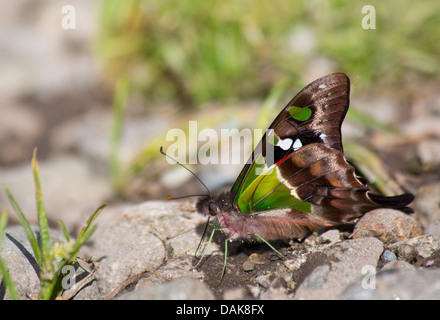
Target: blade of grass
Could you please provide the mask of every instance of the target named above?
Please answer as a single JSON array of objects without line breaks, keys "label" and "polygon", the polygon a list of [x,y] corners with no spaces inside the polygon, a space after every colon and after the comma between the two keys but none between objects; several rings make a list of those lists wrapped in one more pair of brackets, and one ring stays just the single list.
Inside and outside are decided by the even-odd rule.
[{"label": "blade of grass", "polygon": [[75,243],[72,251],[71,260],[76,258],[76,256],[79,250],[83,245],[90,237],[92,235],[96,228],[96,225],[92,225],[94,226],[89,227],[83,234],[81,238],[78,237],[77,241]]},{"label": "blade of grass", "polygon": [[86,222],[84,227],[81,230],[77,238],[78,239],[80,239],[84,237],[87,231],[92,225],[92,223],[93,223],[104,208],[107,205],[103,204],[97,208],[90,216]]},{"label": "blade of grass", "polygon": [[110,165],[110,175],[114,186],[117,188],[123,185],[123,178],[121,171],[118,154],[119,152],[119,147],[122,133],[123,121],[130,89],[130,80],[126,77],[120,77],[116,83],[114,96],[113,101],[112,122],[110,142],[110,155],[109,159]]},{"label": "blade of grass", "polygon": [[70,236],[64,223],[60,220],[59,222],[61,226],[63,234],[67,242],[70,242]]},{"label": "blade of grass", "polygon": [[[12,300],[18,300],[21,298],[20,297],[10,276],[9,271],[5,263],[0,255],[0,271],[3,276],[2,281],[3,282],[5,287],[8,291]],[[0,252],[1,254],[1,249],[5,230],[7,222],[7,214],[6,210],[3,210],[1,215],[0,218]]]},{"label": "blade of grass", "polygon": [[31,245],[40,268],[41,268],[42,264],[42,253],[40,247],[36,238],[26,218],[21,209],[17,203],[15,199],[10,192],[9,189],[5,188],[5,192],[11,205],[16,213],[20,223],[22,226]]},{"label": "blade of grass", "polygon": [[36,157],[36,147],[33,152],[32,163],[32,171],[34,176],[35,188],[36,188],[35,192],[37,209],[38,221],[40,230],[41,244],[41,251],[43,260],[43,264],[51,249],[49,228],[42,195],[41,182],[40,184],[39,170],[38,163]]}]

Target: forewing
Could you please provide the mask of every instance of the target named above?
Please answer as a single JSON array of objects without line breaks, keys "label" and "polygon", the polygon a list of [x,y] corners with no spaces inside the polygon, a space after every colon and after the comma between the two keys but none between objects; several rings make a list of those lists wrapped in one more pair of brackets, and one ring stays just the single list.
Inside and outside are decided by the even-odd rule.
[{"label": "forewing", "polygon": [[[284,179],[280,165],[290,158],[295,157],[296,152],[308,145],[318,143],[338,151],[342,154],[342,145],[340,127],[348,109],[349,101],[349,80],[345,74],[338,73],[326,76],[314,81],[298,93],[281,112],[270,126],[263,138],[255,149],[250,159],[243,169],[231,190],[234,197],[234,205],[241,211],[247,213],[254,213],[288,207],[294,208],[301,211],[310,212],[310,205],[307,200],[298,197],[287,182],[296,178]],[[295,176],[293,171],[288,174]]]}]

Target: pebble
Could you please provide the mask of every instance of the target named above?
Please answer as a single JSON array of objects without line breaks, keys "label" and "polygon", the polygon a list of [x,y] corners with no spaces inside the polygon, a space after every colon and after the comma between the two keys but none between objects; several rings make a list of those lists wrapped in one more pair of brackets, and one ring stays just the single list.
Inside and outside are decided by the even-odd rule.
[{"label": "pebble", "polygon": [[340,241],[340,237],[339,230],[335,229],[334,229],[326,231],[317,238],[317,242],[320,244],[332,244],[337,242]]},{"label": "pebble", "polygon": [[352,236],[353,239],[357,239],[367,237],[374,237],[380,240],[385,244],[392,243],[408,238],[418,236],[423,234],[423,230],[421,226],[414,217],[397,210],[389,209],[378,209],[367,213],[359,220],[354,229]]},{"label": "pebble", "polygon": [[[188,206],[188,211],[180,202],[156,201],[149,201],[138,205],[114,205],[107,207],[97,221],[98,227],[90,242],[80,252],[80,256],[84,258],[92,257],[100,262],[100,267],[95,274],[96,279],[91,286],[80,292],[74,299],[103,299],[131,276],[147,270],[147,275],[140,279],[134,290],[130,294],[123,291],[115,298],[120,299],[140,299],[173,298],[165,292],[174,288],[181,293],[175,295],[181,297],[189,294],[181,290],[176,282],[180,279],[194,280],[189,286],[195,287],[205,275],[200,271],[194,271],[192,267],[194,251],[201,236],[196,232],[197,226],[205,224],[205,219],[195,213],[192,207]],[[339,240],[339,233],[331,231],[316,241],[297,243],[291,259],[278,263],[277,269],[258,276],[247,285],[248,290],[255,298],[338,299],[345,296],[347,288],[364,276],[366,271],[375,274],[379,259],[386,263],[382,270],[407,269],[415,269],[408,263],[419,257],[426,257],[424,267],[436,268],[439,245],[439,239],[433,235],[423,235],[388,244],[385,250],[383,242],[373,237],[343,240]],[[38,288],[38,277],[32,280],[32,276],[35,272],[31,264],[24,261],[7,260],[14,279],[18,279],[27,294],[33,296]],[[242,265],[242,269],[251,271],[261,256],[253,253]],[[215,252],[217,246],[213,244],[205,250],[207,254]],[[205,287],[193,290],[209,290]],[[404,293],[411,297],[416,293]],[[205,294],[204,300],[212,297]],[[242,292],[235,296],[246,296]],[[4,244],[3,253],[6,247],[7,240]],[[377,281],[377,290],[382,290],[379,286]],[[404,290],[413,290],[409,286]]]},{"label": "pebble", "polygon": [[243,271],[247,272],[252,271],[255,269],[255,262],[256,261],[252,260],[249,259],[245,261],[242,266]]},{"label": "pebble", "polygon": [[283,263],[284,265],[288,270],[293,271],[297,270],[302,266],[302,262],[299,261],[295,259],[288,259],[290,260],[285,260]]},{"label": "pebble", "polygon": [[256,283],[265,288],[271,287],[270,286],[271,282],[270,279],[272,275],[273,274],[270,273],[266,274],[260,275],[256,277]]},{"label": "pebble", "polygon": [[417,258],[417,252],[414,246],[404,243],[403,243],[399,245],[397,249],[397,254],[400,259],[410,262]]},{"label": "pebble", "polygon": [[393,261],[397,259],[397,258],[393,251],[389,250],[385,250],[382,255],[382,259],[387,262]]},{"label": "pebble", "polygon": [[404,242],[409,245],[414,247],[416,251],[418,256],[420,256],[425,259],[430,257],[436,252],[440,249],[440,241],[438,237],[432,235],[427,234],[420,236],[409,239]]}]

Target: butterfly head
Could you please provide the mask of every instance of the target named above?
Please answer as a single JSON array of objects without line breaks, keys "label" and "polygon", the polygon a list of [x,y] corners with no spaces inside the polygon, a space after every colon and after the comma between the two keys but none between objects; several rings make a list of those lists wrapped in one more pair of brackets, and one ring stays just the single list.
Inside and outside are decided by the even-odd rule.
[{"label": "butterfly head", "polygon": [[232,200],[230,194],[224,192],[217,195],[212,196],[210,195],[204,196],[199,199],[196,205],[197,211],[203,215],[211,217],[218,217],[218,218],[227,212],[231,212],[233,207],[232,204]]}]

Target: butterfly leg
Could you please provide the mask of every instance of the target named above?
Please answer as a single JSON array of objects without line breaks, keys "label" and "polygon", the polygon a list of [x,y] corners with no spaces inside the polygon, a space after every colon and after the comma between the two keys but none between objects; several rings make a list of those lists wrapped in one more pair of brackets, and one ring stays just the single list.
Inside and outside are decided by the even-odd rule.
[{"label": "butterfly leg", "polygon": [[218,285],[219,283],[219,286],[222,280],[226,269],[227,261],[227,249],[228,241],[232,238],[230,237],[225,240],[225,245],[224,260],[224,264],[221,275]]},{"label": "butterfly leg", "polygon": [[281,257],[284,259],[287,259],[287,257],[285,256],[277,250],[267,241],[258,234],[256,233],[251,234],[254,235],[257,237],[263,242],[267,245]]},{"label": "butterfly leg", "polygon": [[[199,261],[194,268],[197,268],[201,263],[202,262],[205,255],[205,251],[207,247],[209,247],[212,241],[215,231],[220,230],[219,228],[214,228],[212,231],[208,241],[206,242],[202,242],[205,235],[206,229],[199,244],[196,250],[195,257],[200,260]],[[201,251],[200,254],[201,254],[198,258],[199,251]]]}]

